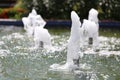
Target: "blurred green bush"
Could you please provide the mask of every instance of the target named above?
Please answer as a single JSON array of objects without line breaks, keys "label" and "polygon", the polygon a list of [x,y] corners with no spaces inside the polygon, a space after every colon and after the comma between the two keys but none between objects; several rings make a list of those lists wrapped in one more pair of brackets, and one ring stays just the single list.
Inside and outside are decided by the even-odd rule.
[{"label": "blurred green bush", "polygon": [[23,7],[28,10],[28,14],[31,11],[33,7],[37,10],[37,12],[43,16],[44,18],[49,19],[69,19],[70,17],[70,12],[73,10],[75,10],[81,18],[82,19],[87,18],[89,10],[92,8],[94,8],[98,10],[99,14],[99,19],[102,20],[119,20],[120,22],[120,4],[119,0],[22,0]]},{"label": "blurred green bush", "polygon": [[25,10],[21,8],[6,8],[4,9],[0,8],[0,18],[6,19],[10,18],[11,19],[21,19],[22,15],[24,14]]},{"label": "blurred green bush", "polygon": [[[0,17],[4,17],[3,16],[3,14],[5,18],[13,18],[20,19],[24,16],[26,16],[30,13],[33,8],[35,8],[36,9],[38,14],[41,14],[42,17],[46,19],[62,19],[66,20],[70,19],[70,12],[73,10],[77,12],[81,19],[87,18],[88,17],[88,13],[91,8],[94,8],[98,10],[99,14],[99,19],[102,20],[115,20],[120,21],[120,1],[118,0],[17,0],[17,3],[14,8],[5,10],[0,9]],[[2,16],[1,15],[2,13]]]}]

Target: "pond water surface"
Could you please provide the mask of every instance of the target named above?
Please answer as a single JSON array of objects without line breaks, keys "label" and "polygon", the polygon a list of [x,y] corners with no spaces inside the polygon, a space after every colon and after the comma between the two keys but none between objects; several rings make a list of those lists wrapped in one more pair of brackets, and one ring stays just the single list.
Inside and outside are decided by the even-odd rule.
[{"label": "pond water surface", "polygon": [[84,53],[83,51],[84,55],[80,60],[80,70],[78,71],[71,71],[67,72],[63,71],[55,71],[50,69],[50,65],[54,64],[55,63],[64,64],[66,60],[66,58],[67,50],[66,52],[67,40],[69,39],[70,31],[69,29],[48,29],[52,37],[52,44],[55,49],[53,52],[53,50],[49,51],[43,49],[42,51],[41,49],[35,50],[31,48],[34,46],[33,38],[27,36],[24,31],[23,28],[15,27],[4,27],[6,28],[1,27],[0,30],[0,80],[120,80],[120,31],[117,29],[100,29],[100,38],[99,36],[100,44],[100,51],[98,52],[87,50]]}]

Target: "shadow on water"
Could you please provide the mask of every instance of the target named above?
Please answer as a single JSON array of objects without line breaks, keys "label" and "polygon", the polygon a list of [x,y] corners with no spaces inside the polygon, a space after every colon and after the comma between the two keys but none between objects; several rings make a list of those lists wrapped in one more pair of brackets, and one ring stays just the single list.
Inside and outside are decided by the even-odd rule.
[{"label": "shadow on water", "polygon": [[100,50],[99,52],[95,52],[89,51],[84,52],[84,56],[80,59],[80,70],[71,71],[69,72],[57,71],[53,71],[49,69],[50,65],[57,63],[64,64],[66,60],[66,56],[67,50],[66,52],[67,41],[69,38],[70,33],[70,29],[64,29],[66,28],[60,29],[59,28],[53,29],[48,29],[52,37],[52,43],[54,48],[55,46],[56,51],[52,51],[42,50],[40,49],[36,50],[32,49],[33,45],[34,47],[33,38],[27,36],[24,31],[23,28],[18,28],[14,27],[8,28],[9,27],[5,28],[0,28],[0,80],[119,80],[120,78],[120,67],[119,69],[120,63],[120,34],[119,30],[115,29],[100,29],[100,38],[99,36],[100,42]]}]

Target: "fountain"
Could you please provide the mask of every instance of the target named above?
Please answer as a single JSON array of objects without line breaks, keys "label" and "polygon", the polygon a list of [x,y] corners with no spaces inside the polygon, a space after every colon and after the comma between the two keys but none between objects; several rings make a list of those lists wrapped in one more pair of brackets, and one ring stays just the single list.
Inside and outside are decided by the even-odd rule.
[{"label": "fountain", "polygon": [[[74,69],[70,67],[72,67],[72,65],[71,66],[69,65],[70,68],[68,69],[66,57],[67,53],[66,48],[60,51],[50,52],[52,51],[49,52],[44,49],[40,50],[42,49],[33,50],[31,51],[29,47],[33,41],[23,33],[23,28],[17,27],[15,28],[17,29],[12,28],[12,29],[8,31],[4,30],[5,28],[4,26],[2,29],[0,28],[1,32],[0,33],[0,77],[1,80],[26,80],[60,80],[58,79],[65,80],[115,80],[120,78],[120,72],[117,70],[120,70],[120,43],[120,34],[119,30],[115,29],[116,30],[104,29],[100,29],[100,37],[99,35],[100,45],[99,43],[100,51],[98,52],[91,52],[86,49],[82,58],[80,58],[79,63],[80,61],[79,65],[77,65],[73,66],[77,68],[79,66],[79,70],[67,71],[70,69]],[[69,37],[71,37],[70,31],[67,29],[68,30],[60,29],[52,29],[55,31],[51,31],[52,36],[51,37],[55,40],[52,40],[53,45],[54,47],[59,49],[60,48],[66,47],[67,43],[68,38],[70,43],[70,41]],[[55,63],[60,63],[55,65],[54,66],[54,70],[49,70],[52,63],[53,64]],[[71,58],[71,64],[72,64],[74,64],[72,60]],[[77,59],[78,58],[70,57],[72,58]],[[5,27],[8,29],[9,29],[9,27]],[[78,62],[75,60],[76,64]],[[56,69],[58,69],[58,71],[55,70]],[[60,33],[57,32],[60,31]]]},{"label": "fountain", "polygon": [[97,25],[99,21],[98,18],[98,11],[93,8],[91,9],[90,9],[88,17],[88,20],[95,22]]},{"label": "fountain", "polygon": [[79,58],[80,54],[79,51],[80,53],[80,40],[82,39],[80,39],[82,36],[81,32],[82,34],[81,30],[82,32],[82,28],[80,28],[81,24],[80,19],[76,12],[74,10],[73,12],[72,10],[71,15],[72,24],[70,37],[68,41],[67,50],[67,57],[66,64],[62,65],[56,64],[54,64],[50,66],[52,69],[65,70],[72,70],[80,68],[79,67],[79,59],[80,57]]},{"label": "fountain", "polygon": [[97,18],[98,14],[97,10],[96,10],[92,8],[93,9],[90,9],[88,17],[88,20],[86,19],[83,20],[82,29],[83,27],[83,35],[85,40],[86,38],[89,45],[93,45],[94,50],[95,48],[98,49],[98,44],[99,42],[98,37],[99,33],[99,29],[98,16]]},{"label": "fountain", "polygon": [[34,29],[34,36],[35,48],[39,48],[39,47],[48,49],[52,48],[51,40],[51,36],[48,31],[48,30],[38,26]]},{"label": "fountain", "polygon": [[[120,78],[120,71],[119,73],[120,67],[120,33],[119,29],[112,29],[112,30],[107,28],[105,29],[100,28],[100,36],[98,36],[98,32],[99,26],[97,16],[95,19],[95,15],[98,13],[93,9],[92,8],[89,12],[88,20],[83,20],[83,23],[81,27],[81,22],[78,20],[80,19],[76,12],[72,11],[71,14],[71,18],[72,24],[71,29],[71,33],[69,34],[70,30],[66,29],[59,28],[50,30],[52,35],[52,37],[49,33],[48,30],[44,28],[46,22],[44,23],[40,20],[40,16],[38,16],[37,12],[33,9],[31,13],[30,12],[29,17],[30,18],[26,17],[23,18],[24,28],[26,31],[28,35],[23,33],[23,28],[19,27],[13,27],[11,28],[7,26],[0,27],[0,80],[61,80],[113,80],[119,80]],[[99,37],[99,51],[97,52],[93,50],[89,51],[94,48],[98,44],[95,37]],[[34,39],[35,48],[47,48],[47,51],[46,49],[37,49],[32,50],[28,47],[32,45],[33,41]],[[84,38],[91,40],[87,42],[87,49],[82,50],[83,45],[87,41]],[[52,43],[56,50],[54,51],[48,51],[51,47],[51,41]],[[28,37],[29,34],[32,37]],[[54,39],[55,40],[50,41],[52,40],[50,38]],[[59,63],[60,64],[55,64],[55,63]],[[66,46],[67,44],[67,48],[66,50]],[[92,45],[93,47],[90,46]]]},{"label": "fountain", "polygon": [[[89,18],[88,20],[84,19],[83,21],[82,28],[81,25],[80,19],[79,17],[75,11],[73,11],[71,12],[71,16],[72,24],[70,37],[68,41],[67,50],[67,59],[66,64],[62,65],[56,64],[54,64],[50,66],[52,69],[65,70],[72,70],[79,69],[79,61],[80,57],[84,56],[83,55],[82,48],[85,46],[83,46],[85,42],[85,38],[86,40],[87,38],[89,45],[93,45],[93,49],[97,49],[95,50],[99,49],[95,47],[98,47],[98,28],[99,30],[98,24],[99,26],[98,22],[98,18],[97,17],[98,13],[95,9],[91,9],[89,12]],[[95,17],[95,21],[94,19]]]},{"label": "fountain", "polygon": [[23,17],[22,20],[24,25],[24,29],[26,32],[28,36],[33,36],[33,27],[32,27],[30,22],[28,18],[27,17]]},{"label": "fountain", "polygon": [[40,47],[43,48],[47,48],[48,49],[52,47],[51,40],[51,36],[48,31],[48,30],[43,27],[47,24],[46,23],[41,16],[42,15],[37,15],[37,13],[35,9],[33,9],[31,13],[30,12],[28,17],[23,17],[22,20],[24,25],[24,29],[25,29],[28,35],[29,36],[33,36],[34,37],[35,47],[34,48],[36,49]]},{"label": "fountain", "polygon": [[82,27],[84,31],[84,36],[88,41],[89,45],[93,45],[94,47],[98,46],[98,27],[96,23],[92,21],[84,19],[83,22]]},{"label": "fountain", "polygon": [[43,27],[47,24],[46,23],[42,17],[40,16],[42,15],[38,15],[35,9],[33,8],[31,13],[29,13],[28,18],[30,20],[31,24],[33,27],[38,26]]},{"label": "fountain", "polygon": [[32,36],[34,31],[34,29],[33,28],[37,26],[42,27],[43,27],[47,24],[46,23],[42,17],[40,16],[42,15],[37,15],[37,13],[35,9],[33,8],[31,13],[29,13],[28,17],[23,17],[22,20],[24,25],[24,29],[25,29],[28,35],[28,36]]}]

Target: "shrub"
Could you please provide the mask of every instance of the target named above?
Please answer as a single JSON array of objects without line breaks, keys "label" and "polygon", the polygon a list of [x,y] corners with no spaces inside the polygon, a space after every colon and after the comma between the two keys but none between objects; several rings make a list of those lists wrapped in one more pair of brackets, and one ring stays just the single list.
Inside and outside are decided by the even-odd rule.
[{"label": "shrub", "polygon": [[21,8],[8,8],[6,9],[0,9],[0,18],[6,19],[7,18],[17,19],[21,19],[21,18],[23,14],[24,12],[25,14],[25,10]]}]

